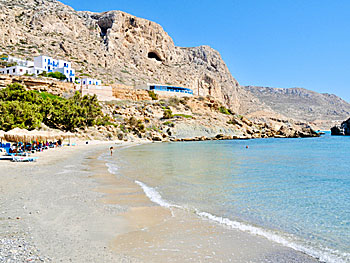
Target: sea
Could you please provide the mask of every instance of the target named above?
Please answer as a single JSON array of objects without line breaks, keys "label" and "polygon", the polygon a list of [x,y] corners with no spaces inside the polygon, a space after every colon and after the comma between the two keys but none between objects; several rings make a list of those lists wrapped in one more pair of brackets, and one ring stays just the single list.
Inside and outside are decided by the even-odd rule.
[{"label": "sea", "polygon": [[124,176],[138,184],[152,201],[164,207],[172,206],[191,211],[197,215],[200,220],[209,220],[214,223],[264,237],[272,241],[305,253],[324,262],[350,262],[350,137],[332,136],[327,132],[324,136],[317,138],[282,139],[278,138],[193,142],[155,143],[117,149],[110,167],[117,169]]}]

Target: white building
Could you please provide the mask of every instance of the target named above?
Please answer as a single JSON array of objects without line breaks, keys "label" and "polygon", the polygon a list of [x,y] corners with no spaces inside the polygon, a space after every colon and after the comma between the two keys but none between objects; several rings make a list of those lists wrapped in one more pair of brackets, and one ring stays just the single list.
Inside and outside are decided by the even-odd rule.
[{"label": "white building", "polygon": [[80,84],[85,85],[94,85],[98,86],[102,84],[102,81],[97,79],[89,78],[88,77],[86,78],[79,79],[76,81]]},{"label": "white building", "polygon": [[17,58],[13,56],[8,56],[7,61],[9,63],[16,63],[18,67],[19,66],[32,67],[34,66],[34,62],[32,61],[25,60]]},{"label": "white building", "polygon": [[28,61],[9,56],[7,61],[17,63],[17,65],[15,66],[0,69],[0,73],[4,74],[17,75],[32,74],[37,75],[44,72],[44,71],[48,73],[53,72],[60,72],[66,76],[67,81],[71,82],[75,82],[75,70],[71,66],[71,62],[56,59],[46,56],[39,56],[34,58],[34,62],[32,61]]},{"label": "white building", "polygon": [[52,57],[44,56],[39,56],[34,58],[34,67],[36,67],[40,68],[49,73],[52,72],[59,72],[65,75],[67,79],[67,81],[72,82],[76,81],[75,80],[75,71],[71,66],[71,62],[70,62],[63,60],[53,59]]}]

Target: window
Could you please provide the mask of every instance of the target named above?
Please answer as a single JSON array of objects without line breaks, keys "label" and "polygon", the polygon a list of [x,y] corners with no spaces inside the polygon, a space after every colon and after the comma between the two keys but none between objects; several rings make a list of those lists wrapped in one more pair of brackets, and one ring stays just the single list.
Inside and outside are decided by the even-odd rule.
[{"label": "window", "polygon": [[84,79],[83,84],[86,84],[86,81]]},{"label": "window", "polygon": [[10,70],[7,70],[7,74],[11,73],[10,72]]},{"label": "window", "polygon": [[23,72],[23,69],[20,69],[20,72]]},{"label": "window", "polygon": [[14,67],[13,72],[14,74],[16,70],[16,69]]},{"label": "window", "polygon": [[47,61],[45,58],[45,63]]}]

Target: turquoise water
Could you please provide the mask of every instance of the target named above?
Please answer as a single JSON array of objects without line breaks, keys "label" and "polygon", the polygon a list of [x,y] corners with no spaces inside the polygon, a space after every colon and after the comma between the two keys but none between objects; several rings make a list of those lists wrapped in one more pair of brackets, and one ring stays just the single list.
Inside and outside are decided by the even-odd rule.
[{"label": "turquoise water", "polygon": [[266,237],[270,239],[317,257],[326,262],[350,262],[350,137],[333,137],[327,135],[320,138],[294,139],[260,139],[245,141],[216,141],[152,144],[122,149],[117,152],[115,161],[121,174],[139,183],[154,201],[166,206],[173,204],[195,212],[200,216],[236,228]]}]

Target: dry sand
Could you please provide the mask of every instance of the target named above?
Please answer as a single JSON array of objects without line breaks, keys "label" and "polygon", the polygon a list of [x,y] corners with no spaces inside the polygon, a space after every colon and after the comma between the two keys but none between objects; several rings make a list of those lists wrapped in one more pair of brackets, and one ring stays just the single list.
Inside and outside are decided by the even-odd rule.
[{"label": "dry sand", "polygon": [[102,154],[108,158],[110,145],[116,147],[114,143],[109,142],[54,149],[38,154],[39,158],[38,163],[14,163],[0,160],[0,261],[7,262],[142,262],[316,262],[316,260],[290,249],[271,242],[264,238],[255,236],[239,231],[225,228],[219,225],[201,219],[189,211],[173,208],[163,208],[151,202],[138,185],[122,176],[109,173],[105,161],[98,157]]}]

